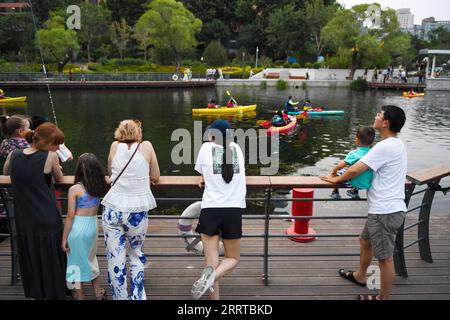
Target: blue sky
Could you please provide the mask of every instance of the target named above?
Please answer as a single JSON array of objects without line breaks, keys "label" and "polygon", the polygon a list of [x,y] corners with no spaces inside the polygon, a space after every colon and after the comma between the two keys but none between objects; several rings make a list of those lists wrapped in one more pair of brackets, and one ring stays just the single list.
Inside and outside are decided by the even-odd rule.
[{"label": "blue sky", "polygon": [[369,1],[371,0],[337,0],[338,3],[344,5],[348,8],[356,4],[377,2],[377,3],[381,4],[382,8],[389,7],[393,9],[407,8],[411,8],[411,11],[414,16],[414,24],[421,24],[422,19],[433,16],[438,20],[450,20],[450,1],[448,0],[379,0]]}]

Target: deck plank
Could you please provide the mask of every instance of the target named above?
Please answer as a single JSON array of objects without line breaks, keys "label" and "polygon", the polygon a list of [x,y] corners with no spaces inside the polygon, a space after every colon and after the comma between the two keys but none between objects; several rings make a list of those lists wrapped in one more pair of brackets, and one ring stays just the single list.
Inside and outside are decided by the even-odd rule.
[{"label": "deck plank", "polygon": [[[299,299],[310,300],[322,299],[329,300],[354,299],[358,293],[371,293],[368,289],[355,286],[339,277],[336,272],[340,268],[354,269],[358,263],[358,256],[337,256],[271,257],[269,261],[269,287],[264,287],[262,281],[263,266],[262,257],[242,257],[237,268],[221,282],[221,297],[225,300],[233,299],[242,300],[252,299],[283,300]],[[406,250],[406,260],[409,278],[395,277],[392,299],[423,299],[448,300],[450,295],[450,220],[444,216],[435,216],[430,221],[431,245],[434,262],[430,264],[421,260],[417,245]],[[200,273],[204,265],[203,258],[199,256],[171,257],[150,257],[146,266],[145,281],[146,291],[149,299],[158,300],[192,299],[189,294],[191,286]],[[284,238],[272,238],[269,242],[270,253],[286,253],[312,254],[317,253],[358,253],[358,238],[321,238],[309,244],[293,242]],[[10,286],[11,260],[10,256],[0,256],[0,300],[13,299],[24,299],[22,285]],[[360,234],[364,220],[349,220],[341,221],[315,220],[310,223],[319,232],[326,233]],[[147,254],[184,254],[183,240],[177,238],[167,239],[147,238],[145,248]],[[177,220],[155,220],[150,223],[149,234],[178,234],[176,227]],[[242,253],[262,253],[262,238],[244,238],[242,242]],[[255,220],[245,220],[244,225],[244,234],[263,234],[263,222]],[[281,220],[271,220],[271,233],[281,234],[292,222]],[[104,256],[99,256],[100,273],[100,282],[106,286],[107,262]],[[9,254],[9,240],[0,243],[0,254]],[[405,235],[405,243],[414,240],[417,232],[410,229]],[[98,239],[98,253],[102,255],[104,251],[103,238]],[[86,286],[86,295],[88,299],[93,299],[92,289]],[[414,223],[416,217],[412,216],[407,219]]]}]

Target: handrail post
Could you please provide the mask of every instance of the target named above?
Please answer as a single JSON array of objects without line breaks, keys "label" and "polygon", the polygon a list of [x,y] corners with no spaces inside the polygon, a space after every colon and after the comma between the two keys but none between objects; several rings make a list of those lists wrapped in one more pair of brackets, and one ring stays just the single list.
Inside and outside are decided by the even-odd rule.
[{"label": "handrail post", "polygon": [[268,286],[268,258],[269,236],[269,226],[270,212],[271,196],[271,192],[272,190],[270,188],[265,190],[265,215],[264,236],[264,241],[263,274],[263,282],[264,286]]},{"label": "handrail post", "polygon": [[1,197],[4,203],[5,208],[7,216],[10,235],[11,257],[11,286],[15,286],[19,278],[19,268],[17,248],[17,243],[16,238],[17,234],[15,221],[14,202],[14,198],[9,193],[7,188],[0,188]]},{"label": "handrail post", "polygon": [[439,185],[440,178],[428,184],[427,190],[424,195],[422,202],[423,207],[421,207],[419,214],[419,221],[424,221],[418,225],[418,230],[419,250],[421,259],[427,262],[431,263],[433,262],[429,238],[429,221],[432,204],[436,190],[435,187]]},{"label": "handrail post", "polygon": [[[396,236],[395,242],[394,257],[394,261],[395,271],[397,275],[407,278],[408,274],[406,264],[404,246],[404,232],[405,220],[402,225],[399,229]],[[405,202],[407,208],[416,185],[415,184],[411,184],[405,187]],[[406,221],[406,216],[405,219]]]}]

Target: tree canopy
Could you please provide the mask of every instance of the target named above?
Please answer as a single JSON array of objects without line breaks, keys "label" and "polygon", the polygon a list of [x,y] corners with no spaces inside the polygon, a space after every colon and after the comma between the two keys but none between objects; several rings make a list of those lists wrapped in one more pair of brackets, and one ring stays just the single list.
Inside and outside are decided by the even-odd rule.
[{"label": "tree canopy", "polygon": [[136,32],[143,32],[147,37],[149,45],[153,47],[158,53],[171,51],[174,57],[178,69],[184,54],[195,47],[197,43],[196,36],[200,31],[203,23],[198,19],[180,2],[173,0],[154,0],[149,5],[149,10],[142,15],[137,24]]}]

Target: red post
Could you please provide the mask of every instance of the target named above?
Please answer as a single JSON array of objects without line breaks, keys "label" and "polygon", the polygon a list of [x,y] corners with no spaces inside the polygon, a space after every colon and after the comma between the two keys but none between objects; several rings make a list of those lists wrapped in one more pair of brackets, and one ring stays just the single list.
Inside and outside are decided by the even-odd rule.
[{"label": "red post", "polygon": [[[286,230],[286,234],[291,235],[302,234],[315,235],[316,231],[309,227],[309,219],[295,219],[294,224]],[[292,201],[292,216],[313,216],[313,201]],[[312,199],[314,195],[314,189],[304,189],[294,188],[292,191],[292,195],[293,199],[303,199],[308,198]],[[313,241],[317,238],[313,236],[294,236],[289,238],[290,240],[300,242],[309,242]]]}]

